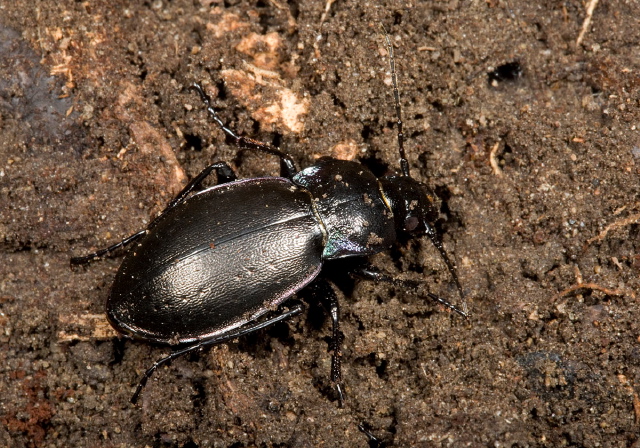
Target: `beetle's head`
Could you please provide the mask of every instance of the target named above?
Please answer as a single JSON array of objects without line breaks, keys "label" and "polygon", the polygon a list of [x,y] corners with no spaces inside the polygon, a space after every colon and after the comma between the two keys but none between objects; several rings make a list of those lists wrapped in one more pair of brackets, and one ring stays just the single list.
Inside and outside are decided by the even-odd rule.
[{"label": "beetle's head", "polygon": [[432,224],[438,216],[439,201],[433,192],[425,185],[409,176],[391,175],[379,179],[384,196],[394,214],[395,227],[398,232],[407,234],[411,236],[419,236],[429,232]]},{"label": "beetle's head", "polygon": [[449,304],[450,308],[467,318],[467,306],[464,298],[464,294],[456,272],[455,266],[448,257],[441,240],[434,229],[433,224],[438,217],[439,201],[435,194],[427,186],[407,175],[395,175],[385,176],[379,179],[381,190],[386,201],[393,212],[396,231],[412,237],[428,236],[433,244],[438,250],[457,286],[463,304],[462,311]]}]

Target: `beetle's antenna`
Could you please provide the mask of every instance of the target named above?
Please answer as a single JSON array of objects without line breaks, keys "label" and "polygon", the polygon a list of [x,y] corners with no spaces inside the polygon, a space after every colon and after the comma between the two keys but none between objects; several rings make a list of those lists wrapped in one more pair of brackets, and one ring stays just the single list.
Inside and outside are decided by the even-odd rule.
[{"label": "beetle's antenna", "polygon": [[392,44],[388,34],[382,23],[381,28],[385,38],[390,60],[390,65],[393,88],[393,92],[397,119],[398,132],[397,136],[400,158],[400,165],[403,176],[410,177],[409,168],[409,164],[405,154],[404,145],[403,124],[401,116],[401,109],[399,97],[399,91],[397,83],[397,75],[395,67],[395,62]]}]

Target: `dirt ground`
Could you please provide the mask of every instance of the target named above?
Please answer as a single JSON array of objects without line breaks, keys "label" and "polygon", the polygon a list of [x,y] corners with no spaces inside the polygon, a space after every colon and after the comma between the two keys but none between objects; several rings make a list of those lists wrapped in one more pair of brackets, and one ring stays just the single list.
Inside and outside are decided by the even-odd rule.
[{"label": "dirt ground", "polygon": [[[40,1],[34,4],[20,0],[0,4],[0,447],[367,447],[370,443],[358,427],[361,422],[387,446],[596,447],[640,447],[640,334],[638,297],[640,262],[640,103],[640,12],[635,0],[600,1],[579,44],[587,7],[580,1],[336,1],[228,0],[117,2]],[[240,155],[208,118],[197,95],[186,88],[196,80],[204,84],[224,120],[239,133],[276,144],[290,153],[301,168],[326,155],[361,161],[378,175],[399,168],[388,58],[378,24],[387,27],[395,46],[411,174],[432,186],[443,202],[437,224],[468,296],[471,316],[467,321],[415,293],[385,284],[339,281],[344,339],[345,408],[338,408],[329,379],[329,323],[313,303],[304,315],[257,334],[172,363],[155,374],[136,407],[128,402],[141,373],[169,350],[117,337],[104,316],[104,303],[121,258],[112,258],[71,270],[68,259],[114,243],[145,227],[190,178],[212,161],[229,161],[241,177],[276,175],[277,161],[260,153]],[[429,241],[419,239],[372,258],[374,264],[398,277],[424,280],[431,291],[454,302],[458,299],[449,275]]]}]

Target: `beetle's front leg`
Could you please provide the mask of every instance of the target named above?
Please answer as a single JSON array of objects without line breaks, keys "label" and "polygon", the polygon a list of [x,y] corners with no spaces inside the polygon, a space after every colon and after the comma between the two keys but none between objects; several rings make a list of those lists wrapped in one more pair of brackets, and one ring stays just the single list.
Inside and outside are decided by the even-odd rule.
[{"label": "beetle's front leg", "polygon": [[[376,268],[369,265],[364,266],[360,266],[352,270],[351,273],[354,277],[377,282],[384,282],[389,283],[406,288],[416,289],[425,282],[398,279],[381,272]],[[441,304],[464,317],[467,318],[468,314],[454,305],[434,294],[427,292],[427,296],[431,299]]]}]

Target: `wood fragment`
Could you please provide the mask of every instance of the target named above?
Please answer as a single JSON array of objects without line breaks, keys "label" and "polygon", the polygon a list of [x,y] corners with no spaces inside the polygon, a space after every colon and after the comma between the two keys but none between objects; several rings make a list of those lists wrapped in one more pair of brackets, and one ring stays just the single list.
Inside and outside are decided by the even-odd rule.
[{"label": "wood fragment", "polygon": [[[108,322],[105,314],[83,314],[81,315],[62,315],[58,316],[59,325],[63,329],[57,332],[58,342],[66,342],[89,341],[95,340],[102,341],[109,340],[120,336]],[[79,331],[68,331],[64,329],[74,328]]]}]

